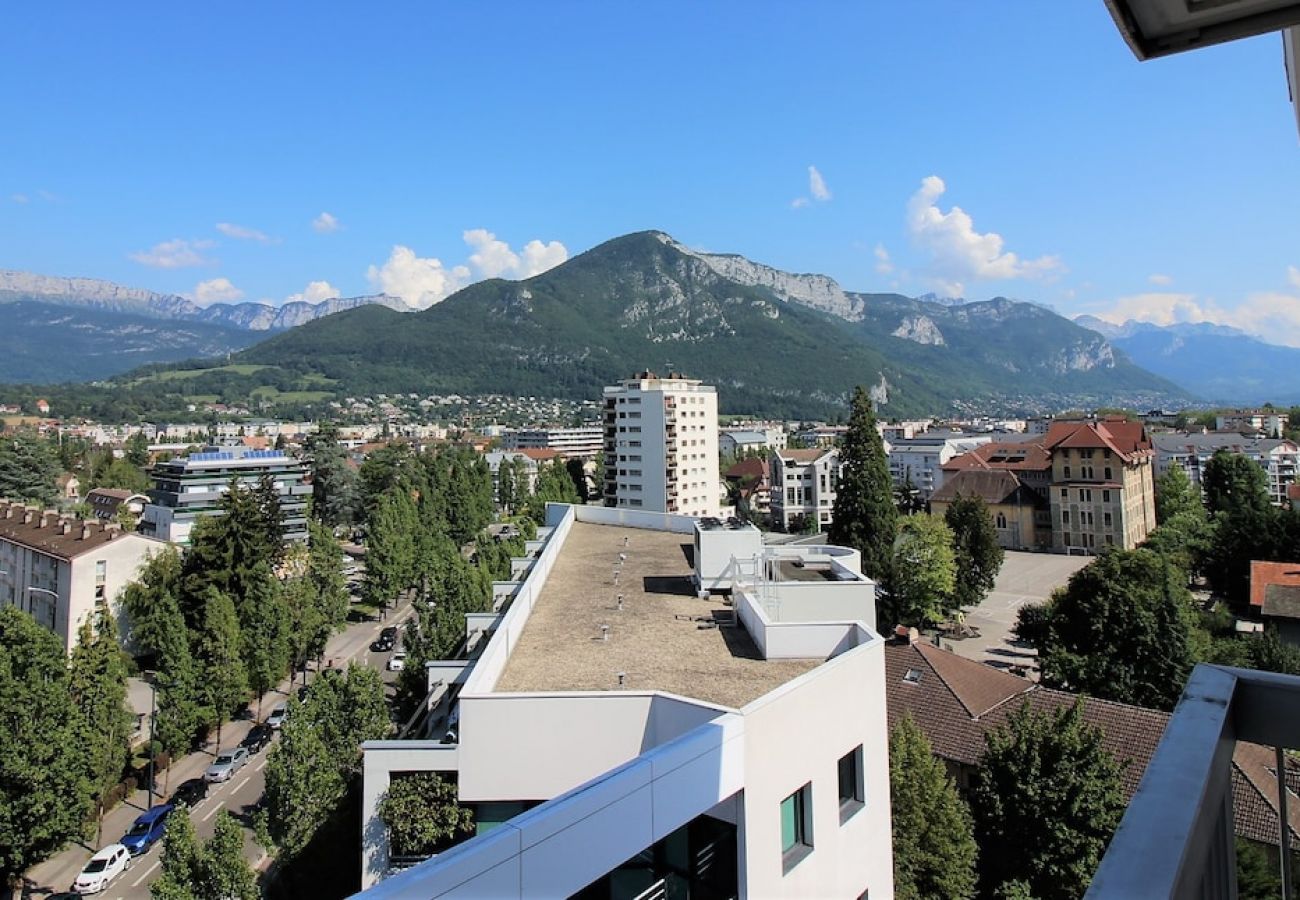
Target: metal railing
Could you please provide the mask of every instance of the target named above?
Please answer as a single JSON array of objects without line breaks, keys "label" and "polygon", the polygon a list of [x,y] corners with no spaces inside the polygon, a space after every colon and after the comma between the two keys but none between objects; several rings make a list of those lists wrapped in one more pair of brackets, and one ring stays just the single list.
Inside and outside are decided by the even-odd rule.
[{"label": "metal railing", "polygon": [[1123,819],[1110,844],[1086,896],[1092,900],[1119,898],[1229,898],[1237,896],[1235,841],[1232,798],[1233,756],[1238,740],[1275,747],[1282,898],[1291,899],[1291,843],[1284,748],[1300,748],[1300,677],[1203,664],[1196,666]]}]

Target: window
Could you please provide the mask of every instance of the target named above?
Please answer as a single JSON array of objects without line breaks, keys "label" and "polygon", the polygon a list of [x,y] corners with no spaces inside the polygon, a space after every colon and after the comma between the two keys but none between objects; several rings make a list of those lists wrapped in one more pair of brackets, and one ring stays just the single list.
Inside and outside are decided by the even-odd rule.
[{"label": "window", "polygon": [[1062,510],[1062,524],[1066,525],[1070,524],[1070,510]]},{"label": "window", "polygon": [[1112,471],[1111,467],[1105,467],[1104,472],[1104,476],[1107,481],[1112,480]]},{"label": "window", "polygon": [[864,806],[863,755],[863,747],[860,745],[840,759],[838,765],[838,783],[841,825],[845,822]]},{"label": "window", "polygon": [[1060,497],[1062,501],[1068,502],[1069,497],[1069,493],[1068,488],[1060,488]]},{"label": "window", "polygon": [[[1111,503],[1110,491],[1108,490],[1102,490],[1102,499],[1103,503]],[[1107,478],[1109,478],[1109,474],[1107,474]]]},{"label": "window", "polygon": [[784,871],[788,872],[812,851],[811,783],[805,785],[783,800],[780,807],[783,866]]},{"label": "window", "polygon": [[1007,526],[1007,520],[1005,514],[999,511],[996,516],[996,528],[1001,529],[1005,529]]},{"label": "window", "polygon": [[1105,512],[1103,517],[1104,521],[1104,526],[1108,528],[1112,526],[1112,512]]},{"label": "window", "polygon": [[1064,478],[1069,479],[1071,476],[1071,468],[1068,464],[1064,466],[1063,475]]},{"label": "window", "polygon": [[1081,502],[1092,503],[1092,498],[1091,489],[1082,489],[1080,492],[1080,498]]}]

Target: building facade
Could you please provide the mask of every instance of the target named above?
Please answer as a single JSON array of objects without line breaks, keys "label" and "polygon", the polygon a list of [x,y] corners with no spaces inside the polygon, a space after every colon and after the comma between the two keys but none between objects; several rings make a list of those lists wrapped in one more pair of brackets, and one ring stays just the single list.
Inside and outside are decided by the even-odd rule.
[{"label": "building facade", "polygon": [[1271,409],[1236,410],[1216,416],[1216,431],[1232,431],[1250,434],[1259,434],[1269,438],[1281,438],[1287,429],[1289,422],[1289,413]]},{"label": "building facade", "polygon": [[[484,645],[470,660],[430,663],[430,685],[438,710],[433,739],[369,742],[364,748],[363,897],[889,897],[893,895],[883,641],[874,629],[874,583],[862,576],[857,551],[835,547],[765,547],[757,528],[610,508],[554,505],[518,581],[500,585],[500,604]],[[475,808],[478,836],[394,875],[387,831],[376,810],[392,779],[417,771],[439,771],[456,782],[459,800]],[[707,589],[725,583],[732,593],[729,606]],[[688,567],[681,545],[694,541],[695,569]],[[671,587],[679,579],[700,589],[700,596]],[[605,562],[623,569],[620,584],[607,573]]]},{"label": "building facade", "polygon": [[218,503],[233,481],[246,488],[255,489],[267,478],[278,488],[282,516],[283,536],[286,541],[303,541],[307,539],[306,504],[312,488],[306,483],[307,469],[304,463],[277,450],[255,450],[237,447],[211,447],[202,452],[160,463],[150,471],[155,486],[149,491],[150,501],[144,508],[138,528],[141,534],[179,544],[188,544],[191,530],[199,516],[222,514]]},{"label": "building facade", "polygon": [[137,534],[124,532],[117,524],[72,518],[23,504],[0,501],[0,606],[17,606],[58,637],[70,653],[77,641],[79,628],[93,614],[112,614],[119,620],[119,636],[129,644],[129,624],[124,618],[118,602],[119,595],[160,543]]},{"label": "building facade", "polygon": [[983,470],[967,469],[953,474],[931,498],[931,513],[941,517],[958,497],[979,497],[984,501],[996,532],[999,545],[1005,549],[1029,551],[1050,549],[1052,545],[1051,513],[1048,499],[1028,487],[1015,472],[1006,470]]},{"label": "building facade", "polygon": [[942,487],[944,479],[943,466],[953,458],[992,441],[991,435],[976,435],[954,432],[927,432],[911,438],[886,438],[886,446],[891,476],[896,486],[901,487],[910,483],[917,493],[916,498],[921,502],[929,502],[933,494]]},{"label": "building facade", "polygon": [[1053,548],[1058,552],[1091,554],[1112,546],[1132,550],[1155,528],[1154,449],[1142,423],[1107,418],[1094,422],[1063,422],[1053,426],[1043,440],[1052,457],[1052,487],[1050,498],[1053,523]]},{"label": "building facade", "polygon": [[594,458],[602,451],[605,434],[604,428],[600,425],[566,428],[543,428],[506,431],[502,436],[503,448],[507,450],[540,449],[553,450],[568,458]]},{"label": "building facade", "polygon": [[769,458],[770,506],[773,527],[785,531],[814,523],[818,529],[824,529],[830,525],[839,477],[838,448],[823,449],[788,449],[776,452]]},{"label": "building facade", "polygon": [[1296,483],[1297,469],[1300,464],[1300,446],[1290,440],[1270,438],[1247,437],[1234,433],[1188,433],[1166,432],[1153,435],[1152,440],[1155,450],[1156,478],[1162,476],[1174,466],[1180,466],[1194,485],[1201,487],[1204,468],[1216,452],[1222,451],[1244,455],[1260,466],[1267,474],[1270,499],[1275,505],[1284,506],[1288,503],[1288,488]]},{"label": "building facade", "polygon": [[605,464],[603,493],[605,506],[703,517],[719,515],[721,486],[718,453],[717,394],[715,388],[676,374],[661,378],[648,371],[604,390],[604,442]]}]

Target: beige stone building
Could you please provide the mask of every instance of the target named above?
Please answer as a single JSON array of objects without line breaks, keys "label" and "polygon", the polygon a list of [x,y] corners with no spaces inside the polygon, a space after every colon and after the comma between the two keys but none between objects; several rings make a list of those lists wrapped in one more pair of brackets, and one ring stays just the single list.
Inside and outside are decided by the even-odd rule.
[{"label": "beige stone building", "polygon": [[1052,487],[1049,495],[1052,515],[1053,547],[1057,552],[1093,554],[1113,545],[1129,550],[1142,542],[1156,525],[1154,495],[1154,449],[1142,423],[1109,418],[1095,421],[1061,422],[1051,427],[1043,442],[1052,459]]}]

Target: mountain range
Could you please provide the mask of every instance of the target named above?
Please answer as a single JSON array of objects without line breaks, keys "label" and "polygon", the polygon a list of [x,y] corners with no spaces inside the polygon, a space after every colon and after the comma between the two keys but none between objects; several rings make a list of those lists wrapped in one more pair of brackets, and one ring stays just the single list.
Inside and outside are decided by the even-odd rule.
[{"label": "mountain range", "polygon": [[255,343],[269,332],[282,331],[341,311],[375,303],[404,311],[408,307],[399,298],[383,295],[328,299],[317,303],[291,302],[279,306],[250,302],[202,306],[180,295],[163,294],[90,278],[64,278],[0,269],[0,382],[39,382],[101,379],[149,363],[224,356]]},{"label": "mountain range", "polygon": [[[277,309],[257,304],[199,307],[184,298],[129,289],[103,282],[3,273],[0,297],[19,310],[35,298],[66,315],[135,316],[183,328],[207,360],[176,364],[172,357],[115,377],[107,394],[134,414],[183,408],[193,398],[273,395],[304,402],[373,394],[421,392],[598,398],[602,387],[642,369],[683,371],[719,386],[723,409],[794,418],[841,414],[853,385],[868,384],[884,412],[894,415],[991,410],[1035,412],[1074,406],[1181,404],[1192,398],[1176,384],[1136,366],[1105,337],[1036,304],[1002,298],[975,302],[848,291],[826,275],[788,273],[740,256],[694,251],[660,231],[617,237],[537,276],[519,282],[491,279],[468,286],[426,310],[413,313],[395,297],[359,298]],[[264,338],[241,350],[219,343]],[[193,331],[199,324],[224,329],[211,335]]]},{"label": "mountain range", "polygon": [[1098,333],[1146,369],[1179,384],[1201,399],[1223,404],[1300,403],[1300,349],[1270,344],[1235,328],[1208,323],[1180,323],[1164,326],[1134,321],[1118,325],[1090,316],[1078,316],[1074,322]]}]

